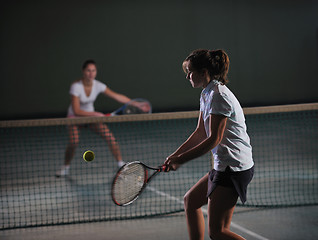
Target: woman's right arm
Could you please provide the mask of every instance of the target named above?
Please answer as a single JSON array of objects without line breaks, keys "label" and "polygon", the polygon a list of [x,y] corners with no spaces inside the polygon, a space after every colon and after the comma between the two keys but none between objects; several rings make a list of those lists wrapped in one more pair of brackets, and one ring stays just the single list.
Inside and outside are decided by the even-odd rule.
[{"label": "woman's right arm", "polygon": [[71,95],[71,102],[74,114],[77,116],[104,116],[104,114],[99,112],[88,112],[80,109],[80,102],[79,97],[77,97],[73,95]]},{"label": "woman's right arm", "polygon": [[195,130],[185,142],[172,154],[168,157],[177,156],[189,150],[200,143],[207,138],[206,131],[205,133],[204,121],[202,116],[202,112],[201,111],[198,120],[197,128]]}]

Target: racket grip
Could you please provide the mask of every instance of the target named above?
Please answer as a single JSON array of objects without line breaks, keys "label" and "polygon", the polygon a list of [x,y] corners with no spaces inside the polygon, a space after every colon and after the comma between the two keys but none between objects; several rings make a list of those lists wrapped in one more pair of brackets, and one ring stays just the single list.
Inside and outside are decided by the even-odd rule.
[{"label": "racket grip", "polygon": [[161,171],[165,172],[167,167],[165,164],[160,167],[160,171]]},{"label": "racket grip", "polygon": [[111,113],[107,113],[103,115],[107,117],[111,116],[115,116],[117,114],[113,112]]}]

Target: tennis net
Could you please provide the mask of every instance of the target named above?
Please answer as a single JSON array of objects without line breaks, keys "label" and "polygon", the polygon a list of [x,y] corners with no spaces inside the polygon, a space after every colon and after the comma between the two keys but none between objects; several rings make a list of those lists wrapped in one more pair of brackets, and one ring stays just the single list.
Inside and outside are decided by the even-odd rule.
[{"label": "tennis net", "polygon": [[[207,154],[182,166],[178,171],[160,174],[152,181],[137,201],[125,208],[114,205],[110,195],[112,179],[117,170],[117,164],[105,141],[90,129],[93,124],[105,123],[115,136],[120,148],[124,161],[140,161],[150,166],[157,166],[162,164],[166,156],[173,152],[191,133],[196,127],[198,112],[171,113],[131,115],[99,118],[50,119],[42,120],[6,121],[0,122],[1,173],[0,178],[1,189],[0,204],[0,229],[4,229],[86,222],[124,219],[158,215],[183,211],[183,196],[189,188],[211,169],[211,156]],[[248,189],[248,200],[244,206],[266,207],[310,205],[318,204],[318,104],[291,105],[271,107],[245,108],[246,121],[253,148],[253,156],[255,163],[255,175]],[[68,127],[75,125],[82,126],[80,133],[80,140],[67,177],[56,178],[55,173],[63,163],[65,149],[68,143]],[[82,160],[83,151],[94,150],[96,157],[94,161],[88,163]]]}]

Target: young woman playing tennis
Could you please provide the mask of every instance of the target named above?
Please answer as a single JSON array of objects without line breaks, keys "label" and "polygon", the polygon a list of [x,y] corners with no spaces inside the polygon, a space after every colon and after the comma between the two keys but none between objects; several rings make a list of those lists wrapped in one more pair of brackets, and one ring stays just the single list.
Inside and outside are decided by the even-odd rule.
[{"label": "young woman playing tennis", "polygon": [[177,150],[166,159],[167,171],[176,170],[183,164],[208,152],[212,151],[214,158],[214,168],[197,182],[186,194],[184,198],[184,203],[187,221],[189,235],[191,240],[204,239],[204,218],[201,209],[203,205],[208,204],[208,217],[209,235],[211,239],[219,240],[228,239],[245,239],[240,236],[230,231],[230,225],[235,206],[239,196],[243,204],[246,200],[246,196],[247,186],[253,177],[254,167],[252,156],[252,148],[250,144],[250,140],[246,130],[245,120],[242,108],[234,95],[225,85],[227,82],[227,75],[229,67],[229,59],[226,53],[222,50],[195,50],[183,61],[183,67],[188,79],[194,88],[203,88],[200,100],[200,113],[196,130],[192,134]]},{"label": "young woman playing tennis", "polygon": [[[94,108],[94,102],[99,94],[102,93],[111,98],[119,102],[124,104],[132,100],[126,96],[113,91],[103,83],[95,79],[97,74],[97,67],[94,60],[88,60],[83,63],[82,70],[83,75],[81,80],[77,81],[72,84],[70,89],[71,101],[68,111],[67,117],[71,118],[75,117],[96,116],[106,116],[102,113],[96,112]],[[71,125],[68,127],[69,139],[69,143],[66,148],[64,165],[61,168],[56,174],[57,177],[63,176],[69,173],[70,164],[75,152],[75,150],[79,142],[79,135],[80,125]],[[112,153],[117,161],[119,167],[124,164],[119,147],[114,136],[106,125],[102,123],[97,124],[89,124],[89,128],[101,136],[107,143]]]}]

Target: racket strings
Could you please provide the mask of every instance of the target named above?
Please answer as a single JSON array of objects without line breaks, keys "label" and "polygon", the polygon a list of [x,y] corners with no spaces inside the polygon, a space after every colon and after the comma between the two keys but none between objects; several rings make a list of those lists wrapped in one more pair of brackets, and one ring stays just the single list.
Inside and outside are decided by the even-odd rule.
[{"label": "racket strings", "polygon": [[142,189],[146,179],[146,176],[144,167],[140,164],[128,164],[123,167],[119,173],[118,173],[113,186],[113,197],[117,204],[122,205],[126,204],[130,202],[136,198]]},{"label": "racket strings", "polygon": [[124,114],[138,114],[143,113],[145,112],[141,109],[135,106],[127,106],[124,111]]},{"label": "racket strings", "polygon": [[132,100],[126,107],[123,111],[124,114],[136,114],[147,113],[151,113],[152,109],[151,104],[147,101],[143,99],[135,99],[137,100]]}]

